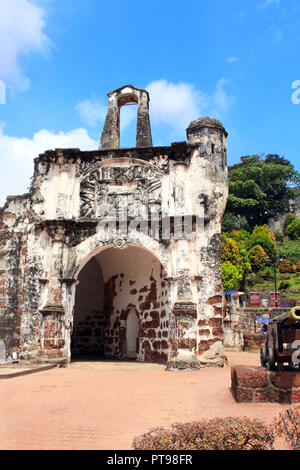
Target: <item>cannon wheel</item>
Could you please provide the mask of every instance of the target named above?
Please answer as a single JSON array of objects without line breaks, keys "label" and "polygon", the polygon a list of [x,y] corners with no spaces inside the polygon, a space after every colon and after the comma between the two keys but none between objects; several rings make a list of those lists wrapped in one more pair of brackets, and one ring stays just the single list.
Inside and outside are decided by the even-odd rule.
[{"label": "cannon wheel", "polygon": [[268,349],[268,353],[266,363],[266,367],[268,371],[274,370],[275,368],[275,358],[274,351],[273,347],[269,347]]},{"label": "cannon wheel", "polygon": [[263,346],[260,351],[260,357],[261,365],[262,367],[266,367],[267,361],[266,352],[266,348],[267,347]]}]

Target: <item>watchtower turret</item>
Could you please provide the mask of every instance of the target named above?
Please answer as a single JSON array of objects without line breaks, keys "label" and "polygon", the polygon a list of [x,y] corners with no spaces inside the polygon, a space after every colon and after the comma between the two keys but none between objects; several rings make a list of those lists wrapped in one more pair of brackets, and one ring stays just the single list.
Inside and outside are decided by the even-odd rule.
[{"label": "watchtower turret", "polygon": [[219,120],[208,117],[205,117],[192,121],[187,130],[187,136],[189,144],[199,144],[199,156],[205,157],[214,163],[222,166],[223,169],[227,164],[227,138],[228,134],[223,125]]}]

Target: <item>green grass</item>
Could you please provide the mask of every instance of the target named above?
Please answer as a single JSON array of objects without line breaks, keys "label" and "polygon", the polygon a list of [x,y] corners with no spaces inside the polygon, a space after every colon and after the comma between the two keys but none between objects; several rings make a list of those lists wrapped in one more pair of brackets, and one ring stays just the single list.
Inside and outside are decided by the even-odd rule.
[{"label": "green grass", "polygon": [[293,263],[297,263],[300,259],[300,240],[293,241],[291,240],[286,239],[283,243],[278,245],[278,251],[279,257],[287,259],[291,262]]}]

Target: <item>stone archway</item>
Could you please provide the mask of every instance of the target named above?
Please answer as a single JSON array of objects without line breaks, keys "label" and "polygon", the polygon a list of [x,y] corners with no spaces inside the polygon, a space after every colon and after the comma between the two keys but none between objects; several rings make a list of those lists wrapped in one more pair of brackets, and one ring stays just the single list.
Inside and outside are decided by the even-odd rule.
[{"label": "stone archway", "polygon": [[149,113],[149,95],[147,91],[142,89],[137,88],[130,85],[126,85],[108,94],[108,109],[100,144],[100,149],[117,149],[120,145],[120,108],[129,103],[137,103],[137,123],[136,146],[137,148],[152,147],[152,140]]},{"label": "stone archway", "polygon": [[148,250],[137,245],[130,245],[124,248],[120,248],[111,245],[87,257],[87,261],[78,274],[79,283],[76,289],[72,332],[71,351],[72,358],[77,354],[102,357],[106,359],[136,359],[140,361],[166,363],[168,358],[170,317],[169,308],[169,290],[164,269],[157,257]]}]

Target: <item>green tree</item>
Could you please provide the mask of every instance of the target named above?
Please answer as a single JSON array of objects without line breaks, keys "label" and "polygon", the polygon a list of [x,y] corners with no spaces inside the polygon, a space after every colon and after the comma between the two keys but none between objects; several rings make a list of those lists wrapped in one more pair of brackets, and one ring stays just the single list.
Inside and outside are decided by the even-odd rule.
[{"label": "green tree", "polygon": [[287,201],[294,198],[295,192],[290,186],[300,183],[300,175],[289,161],[277,155],[268,155],[264,158],[261,156],[253,156],[241,157],[241,163],[235,165],[229,168],[229,198],[224,218],[224,222],[227,226],[227,230],[247,227],[237,227],[237,222],[239,219],[246,220],[250,227],[265,224],[269,218],[282,213],[285,211]]},{"label": "green tree", "polygon": [[229,261],[231,263],[237,266],[241,264],[241,258],[239,249],[237,243],[232,239],[225,235],[227,234],[222,234],[221,241],[221,257],[223,262]]},{"label": "green tree", "polygon": [[231,238],[233,238],[238,244],[242,244],[246,248],[248,244],[251,236],[251,233],[250,232],[243,229],[240,230],[234,230],[230,232],[228,236]]},{"label": "green tree", "polygon": [[222,277],[223,287],[225,291],[234,290],[238,290],[242,279],[242,275],[239,270],[236,266],[227,261],[227,262],[222,263]]},{"label": "green tree", "polygon": [[257,244],[261,246],[270,259],[275,260],[278,256],[277,249],[277,245],[275,237],[273,233],[267,225],[264,225],[255,227],[251,235],[249,242],[249,248],[254,248]]},{"label": "green tree", "polygon": [[286,235],[292,240],[299,240],[300,238],[300,220],[299,218],[295,218],[291,224],[286,228]]},{"label": "green tree", "polygon": [[285,219],[283,227],[284,234],[288,234],[286,232],[288,226],[296,219],[296,215],[292,213],[288,213]]},{"label": "green tree", "polygon": [[261,245],[255,245],[249,252],[249,257],[253,270],[256,271],[256,272],[265,267],[268,256],[264,250]]},{"label": "green tree", "polygon": [[241,271],[243,275],[243,281],[245,280],[245,276],[250,273],[252,269],[248,251],[248,247],[251,235],[248,231],[244,230],[234,230],[227,235],[228,239],[233,239],[238,248],[239,252],[239,258],[238,263],[236,263],[237,267],[242,270]]},{"label": "green tree", "polygon": [[247,220],[245,216],[239,216],[227,211],[224,215],[222,222],[222,231],[225,232],[230,232],[234,230],[241,230],[250,231],[250,227]]}]

